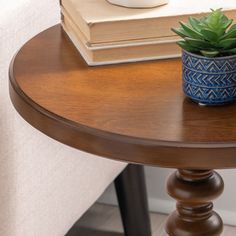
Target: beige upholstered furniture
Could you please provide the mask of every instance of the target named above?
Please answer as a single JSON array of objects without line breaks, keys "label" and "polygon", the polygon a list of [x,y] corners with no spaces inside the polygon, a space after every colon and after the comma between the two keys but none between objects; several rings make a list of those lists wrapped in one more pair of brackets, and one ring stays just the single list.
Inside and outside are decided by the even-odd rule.
[{"label": "beige upholstered furniture", "polygon": [[51,139],[33,128],[22,119],[16,112],[10,102],[8,91],[8,69],[10,61],[16,51],[29,39],[41,31],[59,22],[60,18],[58,0],[7,0],[1,5],[0,18],[0,236],[63,236],[77,219],[92,205],[105,189],[122,170],[125,166],[125,164],[101,158],[97,158],[90,154],[84,153],[61,144]]}]

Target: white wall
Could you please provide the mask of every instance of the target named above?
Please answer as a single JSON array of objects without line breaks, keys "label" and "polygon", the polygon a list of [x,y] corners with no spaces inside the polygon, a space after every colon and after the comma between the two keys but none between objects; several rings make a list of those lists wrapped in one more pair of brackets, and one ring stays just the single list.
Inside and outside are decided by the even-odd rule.
[{"label": "white wall", "polygon": [[[166,194],[165,187],[165,183],[167,176],[175,170],[169,169],[158,168],[152,167],[146,167],[146,177],[148,192],[149,204],[150,210],[154,212],[167,213],[169,214],[175,207],[175,202]],[[224,192],[219,199],[215,201],[215,209],[222,217],[225,224],[234,225],[236,226],[236,170],[222,170],[217,172],[219,172],[223,178],[225,183],[225,188]],[[115,196],[114,187],[111,185],[99,200],[101,202],[112,204],[118,204]]]}]

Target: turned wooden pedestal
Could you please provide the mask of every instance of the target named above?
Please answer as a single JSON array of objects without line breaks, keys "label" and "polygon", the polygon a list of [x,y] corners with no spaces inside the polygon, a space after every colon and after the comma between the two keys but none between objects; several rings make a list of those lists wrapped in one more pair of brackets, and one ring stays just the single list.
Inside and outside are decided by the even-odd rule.
[{"label": "turned wooden pedestal", "polygon": [[166,225],[166,231],[171,236],[216,236],[222,233],[222,220],[213,210],[213,200],[223,192],[223,182],[221,178],[213,169],[230,168],[236,168],[236,104],[219,107],[201,107],[184,97],[182,92],[181,61],[177,59],[96,67],[88,67],[76,49],[58,25],[41,33],[26,44],[18,53],[12,62],[10,70],[10,96],[15,107],[22,117],[38,130],[59,141],[72,147],[104,157],[136,164],[148,165],[178,169],[169,179],[167,185],[167,191],[177,202],[177,209],[169,218]]},{"label": "turned wooden pedestal", "polygon": [[167,190],[170,196],[177,200],[177,210],[173,214],[169,216],[166,227],[167,233],[171,236],[196,236],[200,235],[215,236],[220,235],[223,229],[223,223],[219,215],[213,211],[213,205],[212,201],[216,198],[223,192],[224,184],[222,179],[219,174],[211,170],[178,170],[169,177],[167,184]]}]

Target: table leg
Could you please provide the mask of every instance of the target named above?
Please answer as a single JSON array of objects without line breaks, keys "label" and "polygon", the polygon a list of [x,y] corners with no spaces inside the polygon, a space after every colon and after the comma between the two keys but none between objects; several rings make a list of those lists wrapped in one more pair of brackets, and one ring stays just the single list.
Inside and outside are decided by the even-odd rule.
[{"label": "table leg", "polygon": [[115,184],[119,205],[122,218],[123,226],[124,226],[125,236],[151,236],[151,228],[149,214],[147,198],[146,187],[144,172],[144,167],[140,165],[129,164],[126,168],[115,180]]},{"label": "table leg", "polygon": [[220,175],[214,171],[210,170],[178,170],[170,176],[167,182],[167,190],[170,196],[177,200],[177,210],[170,215],[166,224],[166,232],[171,236],[216,236],[220,235],[223,229],[223,223],[219,215],[213,211],[213,204],[211,201],[218,197],[223,192],[224,184]]}]

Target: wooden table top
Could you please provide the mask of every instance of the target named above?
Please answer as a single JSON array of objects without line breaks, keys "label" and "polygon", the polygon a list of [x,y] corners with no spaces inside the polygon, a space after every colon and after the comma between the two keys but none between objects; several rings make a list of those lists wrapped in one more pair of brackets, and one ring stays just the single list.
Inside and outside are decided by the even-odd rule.
[{"label": "wooden table top", "polygon": [[204,169],[213,168],[223,168],[236,167],[236,104],[219,107],[201,107],[184,97],[182,90],[181,71],[181,61],[177,59],[94,67],[88,67],[83,60],[78,52],[59,26],[55,26],[40,34],[24,45],[13,60],[10,69],[10,93],[13,104],[20,114],[32,125],[54,139],[71,146],[97,155],[130,162],[169,167]]}]

